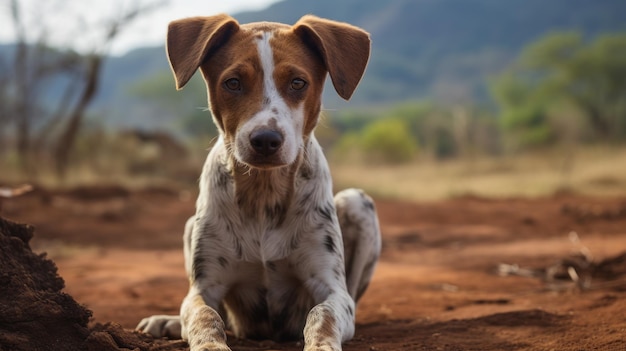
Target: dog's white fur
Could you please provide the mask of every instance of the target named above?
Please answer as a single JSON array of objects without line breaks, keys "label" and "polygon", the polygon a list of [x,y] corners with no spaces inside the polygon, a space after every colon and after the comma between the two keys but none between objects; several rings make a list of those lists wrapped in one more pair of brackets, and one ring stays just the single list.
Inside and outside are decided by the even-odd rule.
[{"label": "dog's white fur", "polygon": [[[200,65],[208,87],[214,119],[220,130],[220,137],[206,159],[200,180],[200,191],[196,206],[196,214],[186,223],[184,239],[185,266],[190,282],[190,289],[181,306],[180,316],[152,316],[141,321],[137,328],[156,336],[182,337],[189,342],[191,350],[227,350],[225,328],[230,328],[236,336],[280,340],[304,338],[306,350],[340,350],[342,342],[350,339],[354,332],[355,304],[368,285],[381,249],[379,225],[372,200],[360,190],[349,189],[332,196],[332,179],[322,151],[312,132],[319,110],[319,96],[325,75],[328,70],[338,92],[348,99],[365,68],[369,51],[369,39],[366,33],[348,25],[307,16],[291,29],[284,25],[263,23],[241,26],[227,15],[182,20],[171,25],[168,40],[168,54],[180,88]],[[215,84],[215,76],[225,79],[231,76],[215,71],[203,53],[189,63],[189,58],[199,50],[240,50],[227,47],[238,32],[245,30],[251,32],[258,60],[262,86],[252,89],[254,79],[237,78],[242,85],[225,88]],[[297,43],[302,53],[310,55],[312,62],[325,65],[325,70],[290,62],[288,58],[277,61],[272,40]],[[252,101],[255,96],[262,97],[262,103],[249,102],[259,108],[243,118],[230,116],[224,111],[233,106],[221,105],[219,93],[227,99],[239,99],[245,93]],[[282,137],[276,152],[262,152],[251,145],[251,135],[260,130],[276,132]],[[190,44],[189,53],[179,53],[180,27],[187,35],[199,32],[210,37],[201,45]],[[342,76],[346,63],[333,63],[332,54],[359,56],[360,66]],[[298,71],[289,88],[278,86],[281,74]],[[334,42],[333,33],[346,37],[347,44],[344,49]],[[293,82],[301,76],[308,78],[304,87]],[[229,128],[229,118],[235,118],[238,125]],[[363,50],[350,53],[351,43]],[[236,66],[234,77],[245,76],[245,71],[239,72]],[[227,65],[223,70],[227,74],[232,67]],[[360,37],[354,43],[348,36]],[[238,103],[245,104],[247,99],[240,99]]]}]

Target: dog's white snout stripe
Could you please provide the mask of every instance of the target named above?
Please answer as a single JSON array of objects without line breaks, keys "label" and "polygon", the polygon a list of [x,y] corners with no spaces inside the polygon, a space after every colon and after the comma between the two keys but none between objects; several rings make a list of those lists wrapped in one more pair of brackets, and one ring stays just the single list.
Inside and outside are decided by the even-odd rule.
[{"label": "dog's white snout stripe", "polygon": [[[272,32],[263,32],[255,39],[260,62],[263,79],[263,103],[260,110],[242,126],[237,136],[237,148],[236,153],[241,161],[245,163],[256,155],[272,156],[273,161],[285,165],[293,163],[296,159],[298,153],[301,148],[302,128],[304,121],[304,114],[301,106],[294,109],[290,108],[280,93],[275,80],[275,68],[274,55],[271,42],[273,36]],[[272,131],[262,140],[257,138],[259,131]]]}]

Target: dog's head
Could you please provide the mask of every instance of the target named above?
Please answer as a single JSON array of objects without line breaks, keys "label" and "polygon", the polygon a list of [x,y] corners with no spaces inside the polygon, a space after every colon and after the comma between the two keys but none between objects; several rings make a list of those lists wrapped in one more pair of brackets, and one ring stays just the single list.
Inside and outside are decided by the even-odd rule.
[{"label": "dog's head", "polygon": [[312,132],[317,122],[321,107],[321,94],[327,72],[338,94],[346,100],[350,98],[363,74],[369,57],[370,47],[369,35],[359,28],[343,23],[322,19],[309,15],[302,18],[293,26],[264,22],[241,25],[227,14],[208,17],[192,17],[171,22],[168,29],[167,46],[168,57],[176,80],[176,89],[181,89],[199,67],[208,87],[210,106],[214,120],[223,136],[227,148],[238,161],[252,167],[267,169],[289,165],[297,159],[304,142]]}]

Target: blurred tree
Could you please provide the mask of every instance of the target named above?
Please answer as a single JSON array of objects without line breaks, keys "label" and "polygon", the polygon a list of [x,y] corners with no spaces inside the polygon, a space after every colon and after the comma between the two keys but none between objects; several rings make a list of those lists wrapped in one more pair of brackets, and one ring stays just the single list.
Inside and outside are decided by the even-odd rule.
[{"label": "blurred tree", "polygon": [[183,90],[179,92],[175,91],[174,80],[171,71],[163,71],[138,82],[129,88],[130,94],[155,104],[161,109],[169,113],[173,116],[177,116],[179,123],[179,127],[184,134],[196,138],[212,138],[217,136],[217,130],[211,118],[211,114],[207,107],[207,101],[206,88],[204,82],[199,74],[194,75]]},{"label": "blurred tree", "polygon": [[459,139],[464,137],[463,133],[467,130],[460,133],[456,133],[457,124],[452,113],[446,109],[435,105],[427,101],[421,101],[402,104],[394,107],[388,114],[391,118],[396,118],[405,122],[409,132],[419,143],[422,148],[432,154],[435,159],[444,159],[453,157],[457,155],[459,151],[459,145],[463,143]]},{"label": "blurred tree", "polygon": [[[42,18],[53,18],[52,14],[62,12],[67,15],[72,12],[65,10],[78,5],[69,1],[49,3],[30,6],[17,0],[11,0],[9,5],[10,17],[16,38],[16,47],[12,62],[7,65],[8,69],[0,75],[0,80],[7,82],[0,89],[0,99],[4,105],[0,120],[11,125],[17,133],[16,147],[23,169],[28,172],[32,172],[32,155],[33,141],[36,141],[36,146],[42,148],[51,144],[57,175],[62,179],[67,169],[70,156],[80,129],[85,112],[97,91],[102,65],[111,43],[125,26],[142,14],[161,5],[161,1],[142,4],[136,3],[128,9],[119,11],[119,15],[107,17],[102,15],[98,24],[90,23],[80,15],[70,20],[79,25],[76,32],[68,36],[77,41],[81,38],[90,37],[88,54],[79,54],[76,50],[76,43],[68,42],[63,50],[51,49],[51,40],[54,36],[55,28],[61,27],[55,22],[47,22]],[[45,101],[40,91],[54,80],[63,82],[58,101]],[[57,141],[50,141],[55,136]],[[32,134],[38,130],[37,136]]]},{"label": "blurred tree", "polygon": [[538,93],[529,86],[509,73],[500,76],[492,85],[492,92],[496,101],[500,107],[502,124],[504,131],[512,137],[516,143],[523,147],[543,146],[549,144],[553,139],[553,131],[549,128],[547,110],[550,99],[545,95]]},{"label": "blurred tree", "polygon": [[626,71],[626,34],[614,34],[600,36],[590,43],[586,43],[578,32],[551,34],[526,47],[519,58],[513,66],[494,80],[491,85],[491,92],[501,110],[504,129],[513,134],[521,146],[538,146],[550,144],[562,139],[561,133],[550,121],[551,110],[558,106],[573,106],[582,112],[592,130],[596,140],[615,142],[626,138]]},{"label": "blurred tree", "polygon": [[[399,153],[411,148],[406,146],[405,141],[411,139],[416,145],[420,155],[426,155],[438,160],[464,156],[472,157],[481,154],[497,154],[501,152],[501,138],[499,126],[496,119],[491,112],[477,107],[466,106],[448,107],[437,106],[427,101],[414,101],[391,106],[384,109],[363,111],[355,110],[341,112],[330,119],[334,129],[342,136],[332,145],[334,158],[343,159],[357,156],[356,148],[361,148],[367,154],[376,154],[375,147],[378,139],[382,149],[392,144],[382,145],[386,138],[400,137],[398,143]],[[398,124],[402,124],[403,134],[397,132]],[[366,143],[365,135],[371,135]],[[382,133],[389,133],[383,137]],[[384,126],[386,122],[390,126]]]},{"label": "blurred tree", "polygon": [[368,161],[387,163],[403,163],[413,160],[417,154],[418,148],[418,144],[416,139],[410,132],[406,123],[398,119],[382,119],[368,125],[362,132],[360,138],[360,145]]}]

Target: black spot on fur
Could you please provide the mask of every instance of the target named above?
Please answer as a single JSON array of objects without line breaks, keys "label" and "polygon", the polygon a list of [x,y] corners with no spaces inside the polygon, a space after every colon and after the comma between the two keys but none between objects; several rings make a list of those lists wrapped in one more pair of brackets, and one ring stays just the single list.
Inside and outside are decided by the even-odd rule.
[{"label": "black spot on fur", "polygon": [[214,174],[214,182],[218,187],[223,188],[227,186],[232,180],[232,176],[224,166],[220,166]]},{"label": "black spot on fur", "polygon": [[366,208],[373,210],[375,209],[375,206],[372,200],[361,190],[358,191],[362,201],[362,205]]},{"label": "black spot on fur", "polygon": [[366,198],[364,198],[363,202],[363,206],[368,209],[373,210],[375,210],[375,206],[373,202]]},{"label": "black spot on fur", "polygon": [[[198,238],[198,239],[194,248],[192,265],[191,270],[192,279],[195,281],[199,280],[205,277],[205,273],[206,267],[209,262],[205,257],[206,236]],[[213,234],[212,226],[208,223],[205,223],[200,230],[205,234]],[[193,234],[191,234],[188,239],[190,245],[193,240],[192,238]]]},{"label": "black spot on fur", "polygon": [[330,253],[334,253],[336,249],[335,244],[333,239],[330,235],[326,235],[325,239],[324,240],[324,244],[326,248]]},{"label": "black spot on fur", "polygon": [[228,265],[228,260],[225,258],[221,256],[219,258],[218,256],[218,261],[221,267],[224,268]]},{"label": "black spot on fur", "polygon": [[347,305],[344,307],[347,314],[351,316],[355,315],[354,314],[353,308],[349,305]]},{"label": "black spot on fur", "polygon": [[326,221],[332,221],[332,214],[334,210],[332,204],[329,203],[325,205],[318,207],[317,210],[322,216]]},{"label": "black spot on fur", "polygon": [[239,240],[235,240],[236,250],[237,256],[240,260],[243,256],[243,251],[241,243]]},{"label": "black spot on fur", "polygon": [[311,201],[312,196],[312,192],[308,192],[302,196],[298,202],[297,207],[298,205],[298,211],[303,212],[303,208],[307,208],[307,206]]},{"label": "black spot on fur", "polygon": [[270,205],[266,206],[265,211],[268,218],[276,219],[281,217],[283,213],[283,207],[279,204],[272,205]]},{"label": "black spot on fur", "polygon": [[204,258],[200,255],[196,253],[194,256],[192,264],[192,277],[194,281],[197,281],[205,277],[204,272],[205,271],[204,267],[206,262]]},{"label": "black spot on fur", "polygon": [[303,179],[308,180],[312,179],[313,176],[312,171],[310,167],[303,166],[300,170],[300,177]]},{"label": "black spot on fur", "polygon": [[300,238],[299,235],[293,235],[290,242],[290,247],[292,250],[297,248],[300,240],[298,239]]},{"label": "black spot on fur", "polygon": [[273,262],[267,262],[267,264],[266,264],[269,269],[273,271],[276,271],[276,264]]},{"label": "black spot on fur", "polygon": [[335,278],[339,279],[343,277],[344,276],[344,272],[342,268],[343,267],[337,266],[335,268],[334,266],[333,273],[335,274]]}]

